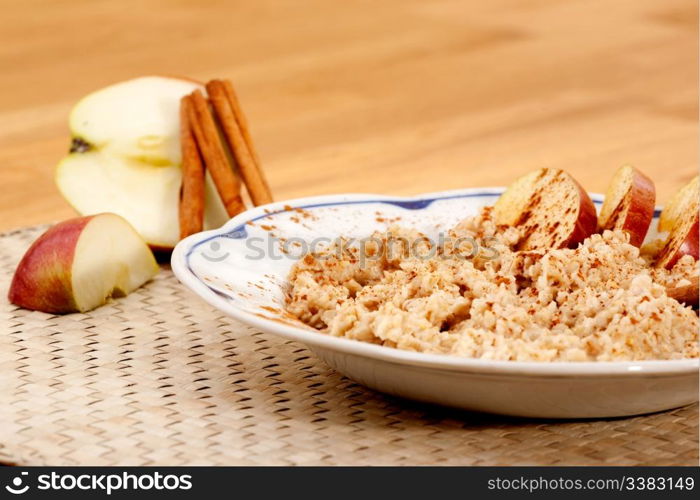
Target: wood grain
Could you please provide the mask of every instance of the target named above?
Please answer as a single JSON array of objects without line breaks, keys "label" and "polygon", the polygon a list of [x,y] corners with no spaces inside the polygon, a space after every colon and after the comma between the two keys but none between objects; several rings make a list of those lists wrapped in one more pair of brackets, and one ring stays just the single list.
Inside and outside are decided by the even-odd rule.
[{"label": "wood grain", "polygon": [[406,194],[471,186],[502,185],[526,170],[541,166],[567,168],[588,190],[603,191],[614,169],[626,162],[635,165],[655,180],[660,202],[698,171],[698,14],[695,0],[499,0],[487,2],[448,0],[329,1],[310,0],[211,2],[154,0],[109,2],[0,0],[0,182],[0,230],[69,217],[73,212],[54,187],[53,170],[69,144],[67,121],[69,109],[82,95],[110,83],[145,74],[176,74],[204,80],[220,76],[234,80],[276,199],[328,193],[356,191]]}]

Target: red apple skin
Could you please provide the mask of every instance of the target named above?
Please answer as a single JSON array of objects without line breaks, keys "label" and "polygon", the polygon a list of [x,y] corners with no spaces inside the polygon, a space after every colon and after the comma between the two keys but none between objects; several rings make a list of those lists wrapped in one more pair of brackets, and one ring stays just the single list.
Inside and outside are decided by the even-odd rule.
[{"label": "red apple skin", "polygon": [[72,297],[71,270],[76,247],[81,233],[87,224],[95,216],[87,216],[70,219],[59,223],[49,229],[32,244],[23,257],[16,270],[7,296],[10,302],[23,308],[51,313],[65,313],[75,311],[76,305]]},{"label": "red apple skin", "polygon": [[696,215],[693,223],[690,227],[684,240],[678,247],[674,254],[669,258],[664,267],[671,270],[679,259],[686,255],[691,255],[696,260],[698,260],[700,252],[699,248],[700,244],[699,240],[700,234],[699,225],[700,227],[700,216]]},{"label": "red apple skin", "polygon": [[575,248],[580,243],[597,231],[598,222],[596,209],[590,197],[583,187],[574,178],[569,179],[576,184],[579,194],[579,208],[577,221],[571,234],[564,246],[570,248]]}]

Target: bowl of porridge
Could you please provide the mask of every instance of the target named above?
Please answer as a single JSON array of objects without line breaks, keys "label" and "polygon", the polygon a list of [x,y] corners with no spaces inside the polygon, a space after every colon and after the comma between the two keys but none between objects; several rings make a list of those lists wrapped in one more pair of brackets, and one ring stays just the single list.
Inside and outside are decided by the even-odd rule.
[{"label": "bowl of porridge", "polygon": [[[314,197],[257,207],[234,218],[221,229],[192,235],[177,246],[172,257],[173,270],[181,281],[200,297],[235,320],[264,332],[302,343],[333,368],[365,386],[391,395],[474,411],[543,418],[590,418],[623,416],[659,411],[692,403],[698,400],[698,316],[696,310],[673,295],[671,291],[696,286],[699,272],[696,259],[689,255],[678,257],[671,266],[653,266],[663,249],[655,226],[661,209],[655,208],[650,229],[641,248],[630,243],[630,236],[621,230],[597,230],[574,245],[558,248],[522,248],[523,228],[499,224],[493,208],[505,188],[477,188],[405,197],[354,194]],[[604,196],[592,194],[590,198],[599,212]]]}]

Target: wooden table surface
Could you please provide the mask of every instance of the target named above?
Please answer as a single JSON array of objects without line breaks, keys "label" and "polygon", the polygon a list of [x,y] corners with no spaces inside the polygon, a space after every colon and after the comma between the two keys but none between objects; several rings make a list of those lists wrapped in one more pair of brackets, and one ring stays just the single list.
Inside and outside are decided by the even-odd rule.
[{"label": "wooden table surface", "polygon": [[588,190],[603,191],[614,169],[627,162],[636,165],[656,181],[660,203],[698,171],[698,9],[696,0],[513,0],[479,1],[441,0],[340,1],[312,0],[204,2],[194,0],[72,1],[0,0],[0,230],[69,217],[73,213],[53,184],[53,169],[70,144],[66,118],[71,107],[83,94],[114,82],[145,74],[177,74],[195,78],[232,77],[249,118],[259,151],[277,199],[347,191],[407,194],[471,186],[503,185],[529,169],[544,166],[567,168]]}]

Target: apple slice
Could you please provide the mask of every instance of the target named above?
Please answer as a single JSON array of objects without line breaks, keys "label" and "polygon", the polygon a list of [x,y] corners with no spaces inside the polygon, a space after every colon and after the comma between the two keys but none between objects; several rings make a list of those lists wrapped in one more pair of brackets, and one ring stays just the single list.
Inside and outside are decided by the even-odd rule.
[{"label": "apple slice", "polygon": [[663,226],[668,230],[669,234],[662,248],[656,257],[654,266],[671,269],[679,259],[685,255],[690,255],[697,261],[699,257],[699,245],[700,198],[698,194],[698,183],[696,178],[680,190],[673,198],[669,207],[664,208],[662,215],[666,212],[666,218]]},{"label": "apple slice", "polygon": [[663,267],[671,270],[678,260],[685,255],[690,255],[697,261],[699,257],[699,241],[700,237],[699,224],[699,201],[696,199],[687,206],[683,216],[676,220],[663,247],[656,257],[654,265],[657,267]]},{"label": "apple slice", "polygon": [[[70,154],[59,163],[56,173],[56,182],[60,191],[70,204],[83,216],[109,211],[126,218],[154,249],[171,250],[179,240],[178,204],[181,181],[181,157],[179,133],[179,110],[181,97],[203,87],[196,82],[175,78],[152,76],[134,79],[106,87],[83,98],[74,108],[70,117],[70,125],[73,141]],[[229,219],[210,178],[207,178],[204,229],[218,228]]]},{"label": "apple slice", "polygon": [[85,312],[103,304],[111,297],[124,296],[142,285],[156,275],[159,269],[153,254],[144,241],[127,221],[114,214],[105,213],[96,215],[71,219],[55,225],[38,238],[29,248],[17,267],[9,292],[9,301],[23,308],[53,313]]},{"label": "apple slice", "polygon": [[655,187],[653,181],[632,166],[623,166],[616,171],[606,193],[598,220],[600,230],[622,230],[629,234],[630,244],[639,247],[644,240],[653,217],[655,205]]},{"label": "apple slice", "polygon": [[494,218],[497,224],[516,226],[521,229],[522,236],[517,246],[517,250],[529,250],[545,248],[573,248],[597,230],[596,210],[589,196],[576,180],[563,170],[543,168],[519,178],[504,192],[494,206]]},{"label": "apple slice", "polygon": [[699,178],[697,175],[687,184],[675,193],[669,202],[665,204],[664,208],[660,215],[658,223],[658,231],[665,232],[671,231],[675,221],[681,217],[688,204],[700,197],[700,185]]}]

